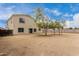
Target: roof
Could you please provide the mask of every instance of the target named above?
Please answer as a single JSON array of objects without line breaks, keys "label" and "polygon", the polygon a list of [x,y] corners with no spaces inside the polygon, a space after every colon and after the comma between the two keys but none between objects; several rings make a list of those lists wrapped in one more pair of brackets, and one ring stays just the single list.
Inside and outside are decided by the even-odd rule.
[{"label": "roof", "polygon": [[30,15],[22,14],[14,14],[11,16],[25,16],[32,17]]},{"label": "roof", "polygon": [[23,14],[14,14],[8,19],[7,23],[13,16],[26,16],[31,18],[34,19],[34,18],[29,15]]}]

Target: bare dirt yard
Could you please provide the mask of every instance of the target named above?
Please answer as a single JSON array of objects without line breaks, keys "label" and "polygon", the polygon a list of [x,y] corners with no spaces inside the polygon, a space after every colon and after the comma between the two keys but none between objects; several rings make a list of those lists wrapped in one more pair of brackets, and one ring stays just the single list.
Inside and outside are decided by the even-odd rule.
[{"label": "bare dirt yard", "polygon": [[79,55],[79,34],[69,33],[63,33],[63,34],[59,36],[60,35],[57,35],[53,36],[55,35],[45,36],[40,36],[36,34],[21,35],[9,36],[4,37],[0,37],[0,55],[15,56],[74,56],[72,55],[76,56]]}]

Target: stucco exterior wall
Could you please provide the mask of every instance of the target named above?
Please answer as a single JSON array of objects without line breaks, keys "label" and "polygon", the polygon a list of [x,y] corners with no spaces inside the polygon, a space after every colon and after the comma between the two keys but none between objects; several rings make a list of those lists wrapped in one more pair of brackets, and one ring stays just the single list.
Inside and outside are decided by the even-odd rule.
[{"label": "stucco exterior wall", "polygon": [[[37,27],[35,22],[34,21],[30,16],[24,15],[13,15],[8,21],[8,28],[13,30],[13,34],[24,34],[29,33],[28,29],[30,28],[34,28],[38,29],[38,27]],[[24,28],[24,32],[20,33],[19,31],[18,33],[18,28]],[[21,23],[19,22],[19,18],[23,18],[25,22],[26,23]]]}]

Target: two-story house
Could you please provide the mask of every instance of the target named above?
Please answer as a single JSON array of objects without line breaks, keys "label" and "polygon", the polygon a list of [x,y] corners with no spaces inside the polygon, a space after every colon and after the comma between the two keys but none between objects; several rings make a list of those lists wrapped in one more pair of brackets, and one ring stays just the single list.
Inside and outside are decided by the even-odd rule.
[{"label": "two-story house", "polygon": [[34,20],[31,16],[23,14],[15,14],[13,15],[8,19],[7,26],[9,30],[13,30],[13,34],[20,34],[33,33],[38,31],[38,27],[37,27],[35,22],[34,21]]}]

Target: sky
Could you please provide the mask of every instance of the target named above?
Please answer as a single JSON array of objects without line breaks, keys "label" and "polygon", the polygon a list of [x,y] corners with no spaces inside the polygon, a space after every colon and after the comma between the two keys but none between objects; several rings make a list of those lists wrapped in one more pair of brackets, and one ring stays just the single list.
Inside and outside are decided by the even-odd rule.
[{"label": "sky", "polygon": [[17,14],[25,14],[33,16],[35,16],[35,9],[39,7],[43,8],[44,15],[46,15],[46,16],[50,17],[51,20],[61,20],[61,19],[66,21],[66,27],[69,27],[67,28],[72,27],[74,28],[77,27],[79,28],[79,4],[77,3],[0,3],[0,27],[1,27],[5,28],[6,26],[7,20],[12,16],[10,15]]}]

